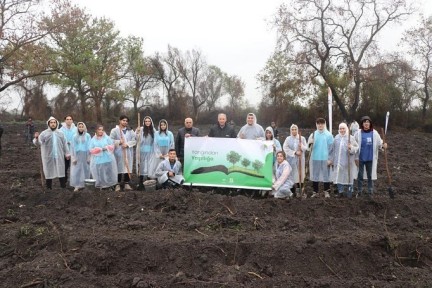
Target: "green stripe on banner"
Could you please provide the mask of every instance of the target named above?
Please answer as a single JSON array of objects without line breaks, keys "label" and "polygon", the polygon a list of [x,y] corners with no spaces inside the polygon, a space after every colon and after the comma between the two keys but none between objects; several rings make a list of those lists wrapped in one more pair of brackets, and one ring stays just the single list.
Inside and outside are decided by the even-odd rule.
[{"label": "green stripe on banner", "polygon": [[272,185],[273,149],[273,141],[255,140],[250,140],[231,138],[191,137],[185,139],[184,162],[184,169],[185,185],[207,186],[237,188],[261,189],[270,190]]}]

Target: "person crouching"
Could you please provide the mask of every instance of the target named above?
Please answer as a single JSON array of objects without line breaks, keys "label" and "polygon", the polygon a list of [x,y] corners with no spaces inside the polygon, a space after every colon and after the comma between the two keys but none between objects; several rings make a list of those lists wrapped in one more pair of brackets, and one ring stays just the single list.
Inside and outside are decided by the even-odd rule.
[{"label": "person crouching", "polygon": [[158,180],[159,187],[162,188],[173,187],[177,187],[184,183],[184,178],[182,174],[182,167],[181,162],[177,160],[176,149],[170,149],[168,153],[168,159],[163,160],[158,166],[155,174]]},{"label": "person crouching", "polygon": [[282,199],[291,198],[293,194],[291,191],[291,189],[294,185],[291,173],[292,169],[290,165],[286,159],[286,155],[284,151],[280,151],[276,153],[275,174],[275,178],[272,187],[271,195],[272,195],[276,198]]}]

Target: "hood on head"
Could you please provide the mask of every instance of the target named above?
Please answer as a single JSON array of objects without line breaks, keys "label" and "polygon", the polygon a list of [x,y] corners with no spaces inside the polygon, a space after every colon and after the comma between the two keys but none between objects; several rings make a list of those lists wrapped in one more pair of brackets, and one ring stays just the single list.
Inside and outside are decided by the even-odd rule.
[{"label": "hood on head", "polygon": [[292,130],[293,128],[297,128],[297,132],[298,130],[298,126],[296,124],[292,124],[290,127],[290,135],[292,135]]},{"label": "hood on head", "polygon": [[164,119],[161,119],[159,122],[158,127],[158,131],[160,131],[160,127],[162,122],[165,122],[166,124],[166,131],[170,130],[168,129],[169,125],[168,127],[168,121]]},{"label": "hood on head", "polygon": [[76,126],[78,130],[78,126],[81,124],[83,124],[84,128],[84,129],[83,133],[87,133],[87,128],[85,123],[83,122],[78,122]]},{"label": "hood on head", "polygon": [[269,126],[264,130],[266,131],[270,131],[272,135],[272,139],[274,139],[274,132],[272,127],[270,126]]},{"label": "hood on head", "polygon": [[[344,122],[343,122],[339,124],[339,129],[343,127],[345,128],[346,134],[344,135],[348,135],[349,134],[348,129],[348,127],[346,123]],[[341,136],[343,135],[339,132],[339,133]]]},{"label": "hood on head", "polygon": [[154,127],[154,123],[151,117],[149,116],[145,116],[142,121],[143,128],[145,125],[145,119],[148,118],[150,119],[152,127]]},{"label": "hood on head", "polygon": [[247,124],[247,119],[249,115],[252,115],[254,119],[253,125],[257,124],[257,118],[255,114],[253,113],[248,113],[246,118],[246,122]]},{"label": "hood on head", "polygon": [[56,129],[57,128],[59,127],[59,122],[55,117],[51,116],[50,117],[47,121],[46,123],[48,128],[51,128],[49,127],[49,123],[51,120],[55,120],[57,123]]}]

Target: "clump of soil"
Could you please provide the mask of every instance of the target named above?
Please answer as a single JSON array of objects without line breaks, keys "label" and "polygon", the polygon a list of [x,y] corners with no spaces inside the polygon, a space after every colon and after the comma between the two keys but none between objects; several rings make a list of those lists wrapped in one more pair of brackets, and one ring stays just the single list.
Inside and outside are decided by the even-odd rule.
[{"label": "clump of soil", "polygon": [[402,137],[406,132],[389,132],[389,165],[393,178],[392,186],[397,196],[394,200],[389,199],[385,180],[384,159],[381,155],[376,186],[377,194],[371,199],[323,198],[285,201],[277,199],[252,197],[248,191],[237,195],[221,189],[200,188],[156,191],[151,193],[138,191],[119,193],[111,191],[76,191],[60,189],[56,180],[52,192],[42,189],[40,174],[39,150],[24,142],[24,137],[16,132],[24,129],[19,124],[4,125],[3,148],[0,158],[0,282],[2,287],[428,287],[432,281],[432,225],[431,212],[432,149],[428,144],[432,137],[428,134],[411,132],[409,139]]}]

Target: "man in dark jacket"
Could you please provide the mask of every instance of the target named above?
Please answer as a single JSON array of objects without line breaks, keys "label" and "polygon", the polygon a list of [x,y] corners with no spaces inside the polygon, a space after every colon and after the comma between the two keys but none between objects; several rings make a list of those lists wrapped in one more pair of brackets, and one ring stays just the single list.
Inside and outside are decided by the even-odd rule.
[{"label": "man in dark jacket", "polygon": [[219,114],[218,115],[218,124],[214,125],[210,130],[208,137],[230,138],[236,138],[237,136],[236,132],[232,126],[227,124],[227,119],[226,114],[222,113],[221,113]]},{"label": "man in dark jacket", "polygon": [[177,155],[178,160],[183,164],[184,154],[184,148],[185,138],[199,136],[199,129],[195,127],[193,127],[193,122],[192,118],[186,118],[185,121],[185,126],[179,129],[175,140],[175,147]]}]

